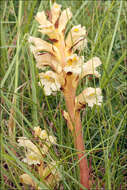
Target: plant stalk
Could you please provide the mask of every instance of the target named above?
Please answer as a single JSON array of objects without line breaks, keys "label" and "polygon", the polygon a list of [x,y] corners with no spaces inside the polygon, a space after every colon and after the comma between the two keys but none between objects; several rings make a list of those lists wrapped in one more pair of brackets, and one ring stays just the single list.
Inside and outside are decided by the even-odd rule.
[{"label": "plant stalk", "polygon": [[[80,111],[75,111],[75,88],[73,88],[72,84],[72,80],[67,80],[70,81],[70,84],[66,85],[71,87],[65,89],[64,92],[64,94],[67,110],[73,125],[74,129],[74,139],[75,147],[79,153],[78,156],[79,161],[80,175],[80,182],[85,188],[90,189],[89,184],[89,170],[86,156],[84,156],[85,152],[85,148],[83,139],[82,130],[82,126],[80,116]],[[82,188],[79,189],[82,190]]]}]

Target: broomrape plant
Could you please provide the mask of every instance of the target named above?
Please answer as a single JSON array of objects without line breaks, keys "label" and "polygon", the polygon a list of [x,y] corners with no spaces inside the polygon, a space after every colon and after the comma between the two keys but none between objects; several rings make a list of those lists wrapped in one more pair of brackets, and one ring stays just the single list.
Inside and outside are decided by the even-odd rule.
[{"label": "broomrape plant", "polygon": [[[39,84],[44,90],[46,96],[53,95],[58,91],[62,91],[66,104],[67,111],[63,111],[63,114],[67,122],[68,127],[72,133],[74,138],[75,148],[77,149],[78,153],[80,172],[80,182],[85,188],[90,189],[89,169],[86,156],[84,156],[85,150],[83,138],[82,133],[82,126],[80,116],[80,112],[86,105],[92,108],[95,104],[100,106],[102,102],[102,96],[100,88],[92,88],[90,87],[85,89],[76,97],[76,90],[78,86],[80,80],[89,75],[93,75],[96,77],[101,77],[96,68],[101,65],[101,61],[98,57],[94,57],[88,61],[84,63],[84,57],[77,55],[77,53],[87,47],[87,39],[86,30],[84,26],[78,25],[71,28],[66,37],[65,36],[65,32],[68,21],[72,18],[72,14],[70,8],[61,11],[61,5],[54,3],[47,17],[44,11],[38,12],[35,18],[39,24],[39,32],[48,36],[48,38],[51,43],[39,38],[30,36],[29,38],[30,48],[36,60],[37,64],[36,63],[37,68],[43,70],[39,75],[40,80]],[[31,149],[25,157],[28,157],[23,160],[29,164],[33,163],[34,164],[40,163],[40,155],[39,150],[35,148],[33,154],[32,147],[35,146],[31,144]],[[29,149],[29,147],[24,144],[23,141],[29,144],[29,140],[20,138],[19,144]],[[42,153],[48,151],[46,147],[42,147]],[[48,66],[51,69],[45,72],[44,73],[44,68]]]},{"label": "broomrape plant", "polygon": [[[33,165],[34,167],[34,169],[38,172],[40,179],[42,179],[44,183],[52,188],[53,188],[58,184],[61,179],[61,177],[57,167],[57,162],[52,159],[51,158],[50,165],[47,161],[45,164],[45,160],[49,153],[49,148],[54,144],[56,144],[56,138],[53,136],[47,134],[46,130],[41,130],[41,128],[39,127],[35,127],[34,130],[34,136],[39,144],[39,147],[36,145],[30,140],[25,137],[20,137],[18,140],[18,146],[22,147],[26,150],[25,153],[26,157],[21,160],[31,166],[31,170]],[[25,173],[20,176],[20,178],[21,182],[25,184],[30,185],[35,189],[41,189],[33,180],[28,174]]]}]

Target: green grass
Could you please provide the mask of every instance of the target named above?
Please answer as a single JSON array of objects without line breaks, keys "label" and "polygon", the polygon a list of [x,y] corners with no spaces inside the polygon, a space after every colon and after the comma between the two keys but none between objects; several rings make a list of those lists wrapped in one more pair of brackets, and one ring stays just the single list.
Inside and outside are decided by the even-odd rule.
[{"label": "green grass", "polygon": [[[0,90],[1,102],[0,106],[1,136],[1,189],[7,190],[10,189],[23,189],[19,180],[19,175],[26,172],[39,184],[39,178],[29,171],[29,169],[20,159],[22,155],[21,149],[17,145],[17,137],[24,135],[32,139],[32,130],[34,126],[38,126],[51,132],[57,137],[57,142],[56,151],[51,148],[51,154],[54,160],[59,160],[62,167],[61,173],[62,175],[62,180],[58,189],[71,190],[78,190],[80,186],[79,177],[78,163],[71,133],[67,128],[66,123],[62,115],[62,111],[65,107],[63,96],[60,92],[55,96],[45,97],[42,89],[37,85],[38,79],[38,72],[35,61],[29,50],[29,46],[27,39],[27,35],[39,36],[37,29],[37,24],[34,17],[38,11],[49,8],[49,1],[21,1],[7,0],[1,2],[1,42],[0,49],[1,53],[0,58],[0,84],[1,82]],[[91,169],[91,178],[94,180],[93,189],[105,188],[107,190],[123,190],[127,188],[126,177],[126,127],[126,112],[127,108],[126,103],[126,76],[127,72],[126,67],[126,28],[127,20],[126,15],[127,9],[127,5],[125,1],[86,1],[80,0],[66,1],[68,0],[60,1],[56,1],[62,4],[64,8],[70,6],[74,15],[69,26],[80,24],[86,27],[88,34],[88,47],[82,53],[87,60],[94,56],[98,56],[101,60],[103,64],[99,69],[102,77],[98,80],[89,80],[89,78],[81,81],[78,91],[82,91],[85,86],[101,86],[103,93],[103,103],[101,107],[87,108],[82,113],[82,120],[84,136],[84,140]],[[10,117],[10,112],[12,108],[15,114],[11,115],[14,121],[16,141],[11,145],[8,134],[8,121]],[[13,146],[18,156],[16,156],[12,150]],[[44,190],[44,185],[42,182],[41,186]],[[29,189],[26,185],[24,189]]]}]

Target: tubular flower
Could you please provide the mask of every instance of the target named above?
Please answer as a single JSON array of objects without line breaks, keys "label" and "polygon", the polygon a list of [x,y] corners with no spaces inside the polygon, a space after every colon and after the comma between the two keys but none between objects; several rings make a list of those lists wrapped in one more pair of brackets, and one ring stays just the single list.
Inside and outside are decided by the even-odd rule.
[{"label": "tubular flower", "polygon": [[78,26],[74,26],[68,34],[68,35],[65,42],[67,47],[70,49],[72,47],[74,47],[74,50],[78,49],[81,50],[87,46],[86,31],[85,27],[81,27],[81,25],[76,25]]},{"label": "tubular flower", "polygon": [[96,68],[102,64],[99,58],[97,57],[95,57],[91,59],[90,60],[83,64],[82,69],[82,77],[89,75],[95,75],[96,77],[100,77],[100,75],[96,69]]},{"label": "tubular flower", "polygon": [[40,85],[44,86],[44,90],[46,95],[49,96],[47,95],[51,95],[52,92],[59,91],[61,86],[61,83],[60,85],[59,80],[57,74],[52,71],[48,71],[45,73],[41,73],[39,74],[40,80],[39,85],[42,86]]},{"label": "tubular flower", "polygon": [[75,100],[76,104],[76,108],[78,109],[82,108],[83,105],[83,108],[85,104],[88,104],[89,107],[93,107],[94,105],[95,104],[100,106],[102,102],[102,98],[103,100],[101,93],[101,89],[99,88],[94,88],[88,87],[90,88],[86,88],[79,96],[77,96]]},{"label": "tubular flower", "polygon": [[66,73],[71,72],[75,74],[80,74],[81,72],[84,60],[83,56],[77,56],[77,54],[72,54],[72,55],[67,57],[66,66],[65,64],[64,70]]}]

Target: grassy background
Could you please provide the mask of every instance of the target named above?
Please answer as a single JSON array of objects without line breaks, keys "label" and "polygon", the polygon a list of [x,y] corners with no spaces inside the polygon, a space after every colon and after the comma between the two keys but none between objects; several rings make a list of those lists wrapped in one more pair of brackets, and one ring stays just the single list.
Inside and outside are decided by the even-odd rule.
[{"label": "grassy background", "polygon": [[[38,79],[38,73],[35,61],[29,50],[29,45],[27,41],[28,34],[35,36],[40,36],[37,30],[37,23],[34,18],[37,12],[50,7],[49,1],[29,0],[25,1],[7,0],[1,2],[1,9],[0,13],[1,23],[1,42],[0,49],[1,53],[0,58],[0,77],[1,85],[0,89],[1,101],[0,107],[1,135],[1,190],[14,189],[28,189],[30,188],[21,186],[18,176],[25,172],[31,175],[33,179],[39,182],[39,178],[34,173],[30,173],[28,167],[21,162],[22,152],[17,145],[16,141],[12,144],[8,135],[8,125],[15,126],[15,138],[24,135],[32,139],[32,130],[34,126],[40,125],[41,128],[47,130],[56,136],[58,145],[53,149],[51,149],[51,154],[54,160],[61,160],[60,163],[62,166],[61,175],[62,173],[62,181],[58,189],[71,190],[78,190],[80,186],[79,181],[79,177],[78,162],[76,156],[77,152],[74,148],[73,140],[70,131],[67,129],[65,120],[62,116],[62,111],[65,107],[63,96],[60,92],[55,96],[45,97],[42,89],[37,85]],[[91,177],[94,182],[92,189],[121,190],[127,189],[125,168],[126,166],[126,133],[125,129],[126,121],[126,73],[126,28],[127,20],[126,15],[127,9],[127,5],[125,1],[90,1],[76,0],[70,1],[66,0],[62,1],[57,1],[62,4],[64,8],[71,6],[73,16],[69,26],[80,24],[86,27],[88,34],[88,48],[81,53],[87,60],[94,56],[98,56],[101,60],[103,64],[99,69],[103,76],[98,80],[89,78],[83,79],[80,84],[77,93],[81,91],[87,86],[101,86],[104,98],[103,103],[101,107],[88,108],[82,112],[82,120],[84,136],[84,141],[86,146],[87,154],[91,171]]]}]

